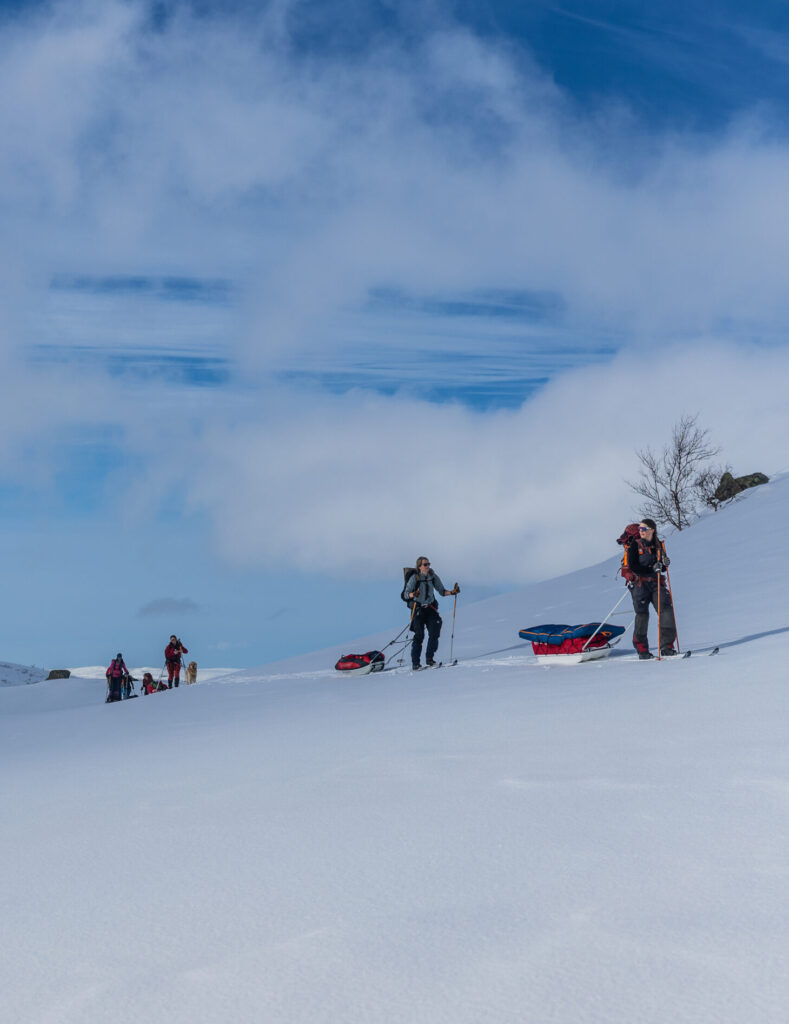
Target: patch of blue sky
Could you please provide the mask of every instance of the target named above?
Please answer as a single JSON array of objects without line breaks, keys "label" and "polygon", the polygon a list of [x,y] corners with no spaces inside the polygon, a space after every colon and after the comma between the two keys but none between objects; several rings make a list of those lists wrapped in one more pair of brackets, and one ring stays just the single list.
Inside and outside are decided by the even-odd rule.
[{"label": "patch of blue sky", "polygon": [[234,287],[228,281],[190,277],[134,275],[96,276],[63,274],[54,276],[42,304],[29,315],[25,352],[29,362],[70,364],[107,373],[113,379],[125,378],[143,383],[154,380],[174,386],[206,388],[226,386],[232,372],[228,341],[234,330],[238,304]]},{"label": "patch of blue sky", "polygon": [[113,497],[111,493],[111,481],[131,471],[135,461],[122,446],[120,432],[105,429],[101,439],[83,437],[60,445],[57,454],[57,468],[52,485],[50,502],[60,513],[81,516],[88,515],[101,509]]},{"label": "patch of blue sky", "polygon": [[122,295],[151,296],[161,301],[194,302],[210,305],[230,305],[233,299],[234,289],[229,281],[219,279],[207,280],[186,276],[114,275],[100,276],[59,274],[52,277],[50,287],[53,292],[82,292],[94,295]]},{"label": "patch of blue sky", "polygon": [[633,4],[630,0],[593,0],[515,4],[505,0],[491,0],[483,6],[471,0],[454,0],[453,9],[457,17],[478,32],[505,40],[508,46],[523,45],[556,83],[581,105],[598,105],[601,99],[622,100],[651,126],[672,124],[715,131],[741,110],[766,101],[789,115],[789,63],[785,58],[785,48],[771,46],[789,30],[788,5],[764,0],[744,5],[733,0],[716,0],[712,3],[690,4],[683,0],[664,0],[658,5]]},{"label": "patch of blue sky", "polygon": [[[519,406],[557,374],[569,368],[610,359],[624,340],[611,332],[586,326],[581,339],[565,320],[565,303],[556,292],[486,288],[451,294],[422,294],[385,286],[373,289],[357,309],[345,310],[321,327],[321,334],[304,350],[284,350],[270,368],[276,380],[339,394],[358,387],[386,395],[418,387],[420,398],[439,403],[458,401],[479,409]],[[111,379],[141,386],[154,381],[171,387],[224,389],[234,387],[233,344],[239,333],[240,290],[227,282],[184,277],[60,275],[54,278],[43,306],[34,316],[26,351],[29,362],[69,364],[106,373]]]},{"label": "patch of blue sky", "polygon": [[[340,637],[368,634],[391,625],[393,636],[405,623],[406,608],[399,598],[402,575],[395,566],[390,583],[354,581],[354,601],[346,600],[347,584],[319,576],[229,567],[213,550],[200,517],[185,517],[150,530],[133,520],[113,524],[98,518],[81,520],[52,515],[29,518],[14,529],[0,531],[0,554],[6,578],[14,581],[14,600],[6,603],[0,635],[5,660],[55,667],[106,663],[120,649],[132,665],[160,665],[168,636],[175,630],[202,666],[250,666],[331,645]],[[488,596],[489,587],[476,596]]]},{"label": "patch of blue sky", "polygon": [[288,360],[277,368],[277,378],[287,383],[325,389],[337,394],[361,388],[388,395],[403,391],[418,394],[420,399],[440,403],[456,401],[481,410],[517,407],[541,389],[551,378],[569,369],[611,360],[626,339],[621,334],[603,327],[586,326],[581,337],[564,318],[564,305],[560,296],[522,291],[488,290],[453,296],[414,295],[392,289],[377,289],[357,312],[348,312],[328,327],[330,341],[310,347],[295,366]]},{"label": "patch of blue sky", "polygon": [[28,357],[30,362],[70,364],[76,367],[85,366],[104,371],[112,379],[132,379],[139,383],[150,381],[165,381],[172,386],[207,387],[220,387],[228,383],[231,373],[230,361],[219,357],[190,354],[164,353],[153,349],[144,349],[124,352],[108,351],[86,346],[72,346],[38,345],[30,347]]},{"label": "patch of blue sky", "polygon": [[566,308],[563,299],[555,293],[508,289],[484,289],[460,296],[428,296],[409,293],[402,289],[381,287],[372,290],[362,308],[362,312],[379,313],[420,313],[432,316],[470,316],[524,320],[530,323],[552,321]]},{"label": "patch of blue sky", "polygon": [[96,431],[74,427],[64,430],[49,450],[45,459],[41,459],[34,448],[20,453],[19,464],[31,466],[30,472],[17,478],[14,482],[0,481],[0,516],[5,524],[20,524],[54,516],[61,520],[71,517],[78,519],[91,516],[113,501],[112,481],[125,473],[133,473],[140,465],[124,446],[120,428],[103,425],[100,437]]},{"label": "patch of blue sky", "polygon": [[[427,5],[406,0],[396,4],[370,0],[303,0],[282,12],[293,51],[311,58],[361,56],[384,37],[409,47],[432,30],[460,25],[485,38],[497,40],[511,53],[520,50],[583,109],[595,109],[608,100],[625,106],[651,127],[667,126],[717,131],[740,111],[766,102],[789,118],[789,64],[786,41],[789,24],[789,5],[775,0],[711,0],[702,4],[678,0],[663,0],[658,4],[635,3],[631,0],[530,0],[527,4],[506,0],[441,0]],[[213,15],[249,14],[261,6],[253,0],[192,0],[192,8]],[[478,118],[478,126],[496,146],[495,119]],[[160,24],[177,5],[173,2],[157,4]],[[477,113],[473,104],[461,103],[458,113],[474,120]],[[451,122],[452,97],[447,96],[440,123]]]}]

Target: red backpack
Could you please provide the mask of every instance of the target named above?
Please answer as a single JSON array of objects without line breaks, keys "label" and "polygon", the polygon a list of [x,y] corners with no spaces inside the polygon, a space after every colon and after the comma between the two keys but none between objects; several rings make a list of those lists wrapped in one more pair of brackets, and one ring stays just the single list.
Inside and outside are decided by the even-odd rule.
[{"label": "red backpack", "polygon": [[639,523],[635,522],[628,525],[617,540],[617,544],[621,545],[624,550],[618,574],[620,574],[626,583],[628,583],[636,578],[636,574],[628,565],[628,548],[632,541],[640,539]]}]

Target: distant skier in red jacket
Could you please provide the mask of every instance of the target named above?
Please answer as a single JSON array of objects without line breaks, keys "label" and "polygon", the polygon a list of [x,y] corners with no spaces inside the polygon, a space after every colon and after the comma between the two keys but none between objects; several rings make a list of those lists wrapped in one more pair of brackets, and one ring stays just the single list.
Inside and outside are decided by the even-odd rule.
[{"label": "distant skier in red jacket", "polygon": [[172,688],[173,684],[178,688],[180,678],[181,658],[183,654],[187,654],[188,650],[175,635],[171,635],[170,642],[165,650],[165,655],[168,678],[168,688]]},{"label": "distant skier in red jacket", "polygon": [[167,689],[166,685],[158,680],[154,680],[150,672],[146,672],[143,677],[142,684],[142,689],[144,694],[147,695]]}]

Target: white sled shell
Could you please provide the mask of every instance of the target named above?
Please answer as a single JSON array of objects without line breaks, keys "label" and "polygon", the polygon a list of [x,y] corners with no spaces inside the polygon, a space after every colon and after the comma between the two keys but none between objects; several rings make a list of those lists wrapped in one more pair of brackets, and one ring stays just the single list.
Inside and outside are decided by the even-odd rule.
[{"label": "white sled shell", "polygon": [[335,669],[339,675],[346,676],[359,676],[369,674],[375,672],[382,671],[384,667],[384,662],[380,661],[362,665],[356,668],[348,669]]},{"label": "white sled shell", "polygon": [[540,655],[535,655],[537,662],[544,665],[570,665],[593,660],[599,660],[608,657],[612,649],[611,644],[606,646],[593,648],[578,652],[552,655],[548,654]]}]

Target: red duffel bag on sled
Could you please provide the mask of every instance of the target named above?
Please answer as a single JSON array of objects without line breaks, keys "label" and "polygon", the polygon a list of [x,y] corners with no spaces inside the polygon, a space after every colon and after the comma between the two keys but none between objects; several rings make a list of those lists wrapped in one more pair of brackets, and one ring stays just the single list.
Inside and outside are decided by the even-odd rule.
[{"label": "red duffel bag on sled", "polygon": [[385,657],[381,651],[371,651],[363,654],[351,654],[343,655],[335,665],[335,669],[346,674],[361,675],[383,670],[385,661]]},{"label": "red duffel bag on sled", "polygon": [[534,653],[543,664],[575,663],[607,657],[614,646],[625,631],[625,627],[597,622],[578,625],[552,624],[527,628],[519,631],[520,638],[531,641]]}]

